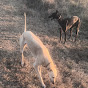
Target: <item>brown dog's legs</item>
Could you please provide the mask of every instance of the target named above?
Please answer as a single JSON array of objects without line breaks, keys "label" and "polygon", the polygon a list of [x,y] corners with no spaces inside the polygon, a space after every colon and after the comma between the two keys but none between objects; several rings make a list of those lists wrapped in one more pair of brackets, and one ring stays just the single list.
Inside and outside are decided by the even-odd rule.
[{"label": "brown dog's legs", "polygon": [[75,42],[77,40],[79,29],[81,22],[80,24],[80,19],[78,19],[76,29],[76,33]]},{"label": "brown dog's legs", "polygon": [[70,28],[70,35],[69,39],[72,40],[73,40],[72,37],[72,32],[73,28]]},{"label": "brown dog's legs", "polygon": [[72,32],[73,28],[71,28],[70,31],[70,38],[72,38]]},{"label": "brown dog's legs", "polygon": [[76,33],[75,41],[76,41],[78,36],[79,28],[77,28]]},{"label": "brown dog's legs", "polygon": [[65,45],[66,39],[66,32],[64,32],[65,36],[64,43]]},{"label": "brown dog's legs", "polygon": [[62,28],[60,28],[60,43],[62,39]]}]

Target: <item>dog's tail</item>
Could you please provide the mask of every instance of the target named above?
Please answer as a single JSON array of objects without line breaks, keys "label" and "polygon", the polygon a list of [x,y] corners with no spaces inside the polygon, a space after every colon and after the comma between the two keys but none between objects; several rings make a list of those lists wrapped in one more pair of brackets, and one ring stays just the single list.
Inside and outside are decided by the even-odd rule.
[{"label": "dog's tail", "polygon": [[26,32],[26,13],[24,12],[25,21],[25,25],[24,32]]}]

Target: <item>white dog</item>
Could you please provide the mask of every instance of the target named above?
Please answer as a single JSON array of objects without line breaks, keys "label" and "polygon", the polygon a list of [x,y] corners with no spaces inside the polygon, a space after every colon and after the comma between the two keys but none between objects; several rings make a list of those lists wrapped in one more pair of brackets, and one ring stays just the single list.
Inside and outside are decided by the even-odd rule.
[{"label": "white dog", "polygon": [[43,87],[44,88],[46,88],[46,86],[43,81],[41,74],[41,65],[45,67],[46,67],[49,72],[49,76],[52,83],[54,84],[56,80],[57,75],[57,71],[56,66],[53,62],[47,48],[45,47],[39,38],[30,31],[26,31],[26,15],[24,12],[25,20],[25,30],[21,36],[20,39],[20,50],[22,54],[22,59],[21,64],[23,67],[24,63],[24,57],[23,52],[25,44],[27,44],[27,45],[30,49],[32,54],[35,59],[35,61],[33,65],[36,71],[41,83]]}]

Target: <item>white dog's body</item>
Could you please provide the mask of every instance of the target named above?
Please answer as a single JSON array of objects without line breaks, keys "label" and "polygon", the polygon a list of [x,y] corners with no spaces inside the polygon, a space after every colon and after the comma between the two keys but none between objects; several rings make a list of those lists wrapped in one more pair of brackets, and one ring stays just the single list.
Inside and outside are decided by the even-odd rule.
[{"label": "white dog's body", "polygon": [[[45,47],[39,38],[30,31],[26,31],[22,34],[22,36],[20,38],[20,50],[22,54],[22,59],[21,63],[23,67],[24,63],[24,59],[23,52],[25,44],[27,44],[27,45],[30,49],[34,58],[35,58],[35,61],[33,65],[36,71],[38,76],[39,76],[40,81],[42,84],[43,88],[47,88],[46,87],[43,81],[41,74],[41,68],[40,67],[41,65],[47,68],[48,71],[49,69],[49,75],[50,79],[52,82],[53,83],[54,83],[56,79],[57,73],[56,67],[52,60],[47,48]],[[25,30],[26,30],[26,23],[25,25]],[[26,19],[26,14],[25,17]]]}]

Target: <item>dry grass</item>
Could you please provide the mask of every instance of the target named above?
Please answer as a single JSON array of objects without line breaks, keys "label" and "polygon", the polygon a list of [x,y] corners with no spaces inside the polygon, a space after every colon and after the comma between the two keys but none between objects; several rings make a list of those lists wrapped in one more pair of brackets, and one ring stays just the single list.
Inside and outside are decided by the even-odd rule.
[{"label": "dry grass", "polygon": [[[41,88],[41,85],[33,67],[32,64],[34,62],[30,52],[28,49],[25,49],[24,56],[25,54],[26,61],[25,59],[26,66],[22,68],[20,64],[21,59],[21,55],[19,51],[19,37],[22,33],[24,29],[24,19],[23,12],[26,11],[27,13],[27,30],[31,30],[32,31],[38,36],[39,36],[45,45],[49,50],[55,63],[56,63],[58,70],[58,76],[57,81],[55,85],[52,85],[49,80],[47,72],[45,68],[42,70],[44,81],[47,87],[48,88],[88,88],[88,34],[87,27],[88,27],[87,23],[88,23],[87,17],[88,1],[86,0],[45,0],[47,2],[42,2],[43,0],[31,0],[27,5],[28,0],[27,1],[23,0],[1,0],[0,3],[0,12],[1,10],[0,17],[0,88]],[[74,15],[78,15],[81,19],[82,22],[80,30],[79,37],[78,41],[76,43],[72,41],[69,40],[65,43],[67,44],[59,43],[59,36],[58,23],[54,21],[52,21],[48,19],[48,15],[53,11],[57,8],[65,17]],[[75,34],[74,32],[73,35],[73,40],[74,38]],[[67,37],[68,35],[69,37],[69,31],[68,33]]]}]

